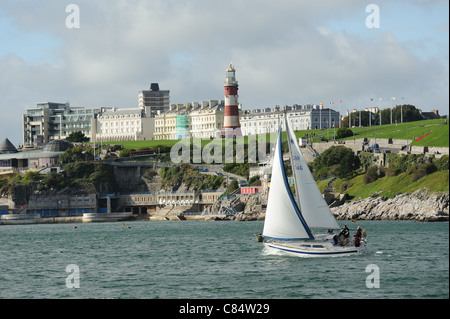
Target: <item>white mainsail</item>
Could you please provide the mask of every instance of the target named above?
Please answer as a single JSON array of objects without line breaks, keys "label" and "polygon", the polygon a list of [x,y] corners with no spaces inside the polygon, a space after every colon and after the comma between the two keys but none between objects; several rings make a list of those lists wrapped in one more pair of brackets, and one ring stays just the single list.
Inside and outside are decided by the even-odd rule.
[{"label": "white mainsail", "polygon": [[274,155],[269,195],[263,232],[263,236],[283,240],[301,240],[314,238],[308,226],[305,222],[292,195],[284,170],[281,145],[281,127],[280,129]]},{"label": "white mainsail", "polygon": [[299,187],[297,193],[300,211],[303,217],[310,228],[340,229],[340,227],[331,212],[318,187],[316,182],[309,169],[298,144],[294,133],[286,117],[287,136],[290,147],[295,183],[295,187]]}]

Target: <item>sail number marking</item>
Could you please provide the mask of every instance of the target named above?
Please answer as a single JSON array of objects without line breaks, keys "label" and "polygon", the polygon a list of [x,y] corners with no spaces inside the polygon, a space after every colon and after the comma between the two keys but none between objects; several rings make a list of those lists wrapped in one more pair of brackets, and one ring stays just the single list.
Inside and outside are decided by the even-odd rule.
[{"label": "sail number marking", "polygon": [[[299,171],[303,170],[303,169],[302,165],[298,164],[296,164],[295,166],[294,164],[295,170],[301,170]],[[300,161],[300,156],[298,155],[294,156],[293,155],[293,160],[296,161]]]}]

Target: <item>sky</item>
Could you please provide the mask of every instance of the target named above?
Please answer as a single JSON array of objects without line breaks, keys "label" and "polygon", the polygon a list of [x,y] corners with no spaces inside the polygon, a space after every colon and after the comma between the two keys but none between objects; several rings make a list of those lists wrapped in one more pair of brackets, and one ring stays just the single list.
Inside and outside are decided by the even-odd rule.
[{"label": "sky", "polygon": [[[182,103],[224,99],[225,70],[232,61],[239,84],[239,100],[244,110],[281,105],[320,103],[331,105],[343,114],[348,109],[372,106],[388,108],[395,104],[411,104],[424,111],[438,110],[441,115],[449,114],[449,2],[445,0],[276,0],[70,0],[0,0],[0,141],[7,137],[16,146],[22,143],[22,114],[40,102],[69,102],[74,107],[103,107],[134,108],[138,106],[138,91],[149,89],[151,83],[159,83],[160,89],[170,90],[170,103]],[[69,4],[75,4],[79,10],[79,20],[74,19],[74,11],[66,9]],[[365,10],[369,4],[375,4],[379,11]],[[79,21],[79,28],[68,28],[75,21]]]}]

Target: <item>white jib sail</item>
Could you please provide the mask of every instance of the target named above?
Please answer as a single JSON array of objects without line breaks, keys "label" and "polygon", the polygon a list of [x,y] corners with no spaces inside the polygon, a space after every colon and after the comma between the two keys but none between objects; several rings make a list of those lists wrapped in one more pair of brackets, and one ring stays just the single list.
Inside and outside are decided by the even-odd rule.
[{"label": "white jib sail", "polygon": [[311,173],[302,153],[291,126],[287,122],[287,135],[290,146],[292,159],[295,182],[295,186],[298,187],[299,205],[301,213],[306,222],[310,228],[339,229],[340,227],[331,212],[319,189],[315,180]]},{"label": "white jib sail", "polygon": [[300,213],[290,190],[284,170],[281,146],[281,128],[280,130],[274,155],[271,180],[263,232],[263,236],[274,238],[281,240],[293,240],[312,239],[314,238]]}]

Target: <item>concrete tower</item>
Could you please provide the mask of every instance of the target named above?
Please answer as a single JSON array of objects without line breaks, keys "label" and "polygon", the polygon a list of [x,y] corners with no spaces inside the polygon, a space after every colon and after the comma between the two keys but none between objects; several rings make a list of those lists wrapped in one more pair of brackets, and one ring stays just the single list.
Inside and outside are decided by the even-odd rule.
[{"label": "concrete tower", "polygon": [[231,135],[241,136],[239,117],[238,88],[238,83],[235,77],[235,70],[231,63],[230,64],[226,71],[226,78],[224,86],[225,96],[224,120],[224,124],[223,126],[225,135],[233,134]]}]

